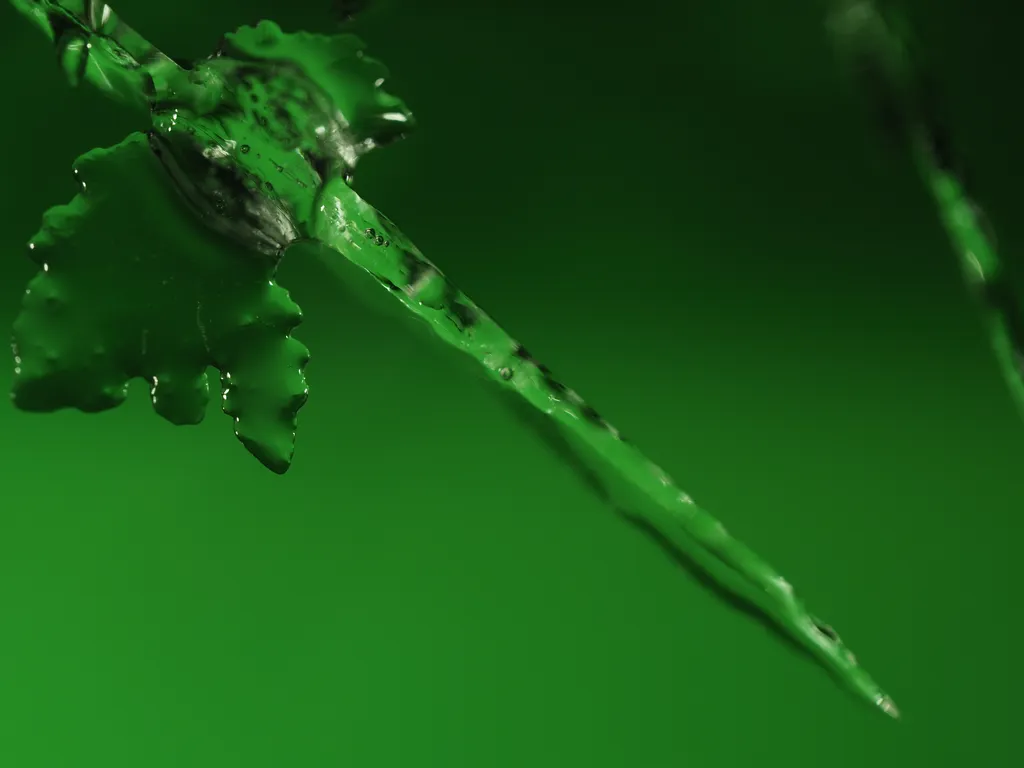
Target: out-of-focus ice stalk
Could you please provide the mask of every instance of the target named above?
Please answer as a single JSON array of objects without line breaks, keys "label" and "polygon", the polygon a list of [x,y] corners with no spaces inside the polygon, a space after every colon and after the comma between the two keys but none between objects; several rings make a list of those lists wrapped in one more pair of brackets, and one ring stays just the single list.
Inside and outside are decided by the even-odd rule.
[{"label": "out-of-focus ice stalk", "polygon": [[934,203],[958,260],[968,287],[986,323],[998,364],[1020,414],[1024,418],[1024,318],[1016,285],[1007,263],[999,255],[995,238],[982,208],[968,193],[947,129],[936,110],[936,95],[932,83],[911,51],[909,27],[900,17],[883,13],[878,3],[867,0],[843,0],[835,3],[828,23],[835,45],[864,89],[890,137],[909,150],[918,173]]}]

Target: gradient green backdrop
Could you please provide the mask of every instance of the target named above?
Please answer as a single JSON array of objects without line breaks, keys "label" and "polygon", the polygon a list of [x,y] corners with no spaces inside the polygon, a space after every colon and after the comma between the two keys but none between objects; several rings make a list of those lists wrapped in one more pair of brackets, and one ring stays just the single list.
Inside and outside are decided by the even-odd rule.
[{"label": "gradient green backdrop", "polygon": [[[356,26],[422,123],[415,136],[365,161],[356,185],[479,302],[794,583],[815,611],[833,623],[905,712],[895,724],[842,692],[824,673],[745,614],[716,598],[613,510],[465,363],[382,305],[383,291],[349,293],[318,266],[287,262],[280,277],[307,312],[300,336],[314,351],[294,470],[282,478],[265,471],[233,439],[229,419],[214,411],[201,428],[173,428],[152,415],[141,383],[126,407],[103,415],[28,415],[0,407],[0,765],[12,768],[612,767],[725,766],[1011,766],[1019,757],[1013,714],[1021,714],[1019,648],[1024,438],[931,209],[906,162],[884,151],[829,56],[817,2],[742,0],[628,4],[494,0],[381,0]],[[141,126],[90,92],[70,91],[36,30],[0,2],[3,103],[0,319],[9,324],[32,270],[22,248],[47,208],[73,196],[72,159]],[[945,86],[954,126],[1007,255],[1024,247],[1019,205],[1023,121],[1014,102],[1017,29],[999,3],[975,0],[908,5]],[[291,29],[327,29],[328,0],[120,0],[121,15],[173,56],[196,57],[212,50],[221,32],[268,17]]]}]

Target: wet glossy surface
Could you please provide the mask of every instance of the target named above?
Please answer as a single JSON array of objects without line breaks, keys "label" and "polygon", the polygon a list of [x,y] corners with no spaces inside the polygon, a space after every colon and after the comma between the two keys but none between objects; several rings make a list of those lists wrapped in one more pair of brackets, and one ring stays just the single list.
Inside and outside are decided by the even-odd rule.
[{"label": "wet glossy surface", "polygon": [[[143,396],[102,418],[7,416],[16,507],[4,517],[5,598],[17,621],[5,638],[5,654],[18,659],[5,735],[23,765],[93,757],[118,765],[354,761],[364,764],[670,764],[733,765],[783,757],[794,765],[998,764],[1012,760],[1012,704],[1020,669],[1012,652],[1014,572],[1019,430],[947,248],[912,173],[874,166],[852,107],[830,91],[824,52],[800,43],[820,31],[820,18],[775,25],[761,12],[694,11],[616,38],[637,60],[618,71],[598,56],[622,23],[556,16],[543,28],[510,11],[498,24],[432,5],[371,24],[381,57],[405,77],[402,88],[431,139],[400,145],[361,175],[361,192],[386,210],[463,285],[674,474],[785,570],[891,687],[908,717],[897,727],[838,695],[818,671],[686,578],[597,500],[562,461],[540,451],[535,433],[406,325],[369,321],[361,288],[341,303],[325,274],[297,259],[281,275],[308,313],[303,338],[319,352],[309,371],[315,390],[335,393],[309,403],[299,462],[283,482],[224,445],[222,425],[159,433]],[[36,228],[39,211],[74,194],[66,169],[75,156],[128,134],[122,114],[66,131],[84,97],[70,95],[66,107],[43,106],[8,163],[35,181],[9,209],[23,229],[7,245],[18,261],[8,285],[10,317],[30,274],[19,249]],[[953,84],[987,201],[1009,254],[1017,238],[1001,183],[1016,176],[1012,123],[990,121],[973,76]],[[643,135],[609,184],[593,161],[608,145],[584,116],[611,84],[636,96],[609,116],[612,136]],[[419,64],[428,59],[476,90],[472,125],[490,125],[491,135],[467,130],[461,100]],[[668,110],[650,67],[682,77],[704,111]],[[207,7],[199,53],[254,10]],[[544,184],[493,152],[496,136],[532,153]],[[575,72],[573,95],[532,92],[537,77],[555,67]],[[506,75],[509,49],[537,51],[514,79]],[[195,29],[170,30],[183,5],[158,28],[187,50]],[[561,126],[574,140],[551,143],[536,123]],[[313,23],[312,11],[284,9],[293,29]],[[709,43],[679,51],[680,27]],[[790,44],[765,57],[766,29]],[[981,61],[951,48],[950,68]],[[973,10],[952,36],[970,38]],[[509,98],[534,106],[510,117]]]}]

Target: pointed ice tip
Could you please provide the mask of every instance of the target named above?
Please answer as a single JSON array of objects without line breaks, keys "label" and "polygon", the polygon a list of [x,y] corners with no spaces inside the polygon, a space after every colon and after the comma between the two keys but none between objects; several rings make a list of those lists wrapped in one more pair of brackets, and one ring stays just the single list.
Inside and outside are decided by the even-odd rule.
[{"label": "pointed ice tip", "polygon": [[892,718],[898,720],[900,719],[900,712],[892,699],[887,696],[880,696],[877,702],[880,709],[886,714]]}]

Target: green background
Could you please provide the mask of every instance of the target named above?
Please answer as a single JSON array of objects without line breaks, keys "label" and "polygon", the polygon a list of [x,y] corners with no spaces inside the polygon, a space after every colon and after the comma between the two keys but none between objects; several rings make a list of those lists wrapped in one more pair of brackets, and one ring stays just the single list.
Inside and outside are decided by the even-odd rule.
[{"label": "green background", "polygon": [[[347,290],[316,265],[286,262],[280,276],[307,313],[299,335],[314,352],[294,469],[281,478],[263,469],[232,437],[230,420],[214,412],[200,428],[173,428],[152,414],[141,382],[125,407],[100,415],[30,415],[0,407],[0,765],[15,767],[537,766],[1002,766],[1016,763],[1022,665],[1019,650],[1024,437],[935,216],[907,161],[886,151],[834,63],[822,32],[820,3],[804,0],[612,4],[498,0],[380,0],[356,25],[421,123],[416,135],[365,160],[355,183],[469,294],[794,583],[814,611],[833,624],[905,713],[895,724],[843,692],[821,669],[704,587],[592,491],[573,467],[463,361],[384,305],[384,291]],[[44,38],[5,3],[0,5],[3,164],[0,317],[9,323],[32,271],[23,249],[46,208],[73,196],[72,159],[142,126],[92,93],[67,88]],[[1024,247],[1019,205],[1022,119],[1014,102],[1017,26],[998,2],[950,0],[906,4],[944,87],[952,124],[1006,255]],[[290,30],[329,28],[327,0],[121,0],[115,10],[169,54],[190,58],[210,52],[222,32],[268,17]]]}]

